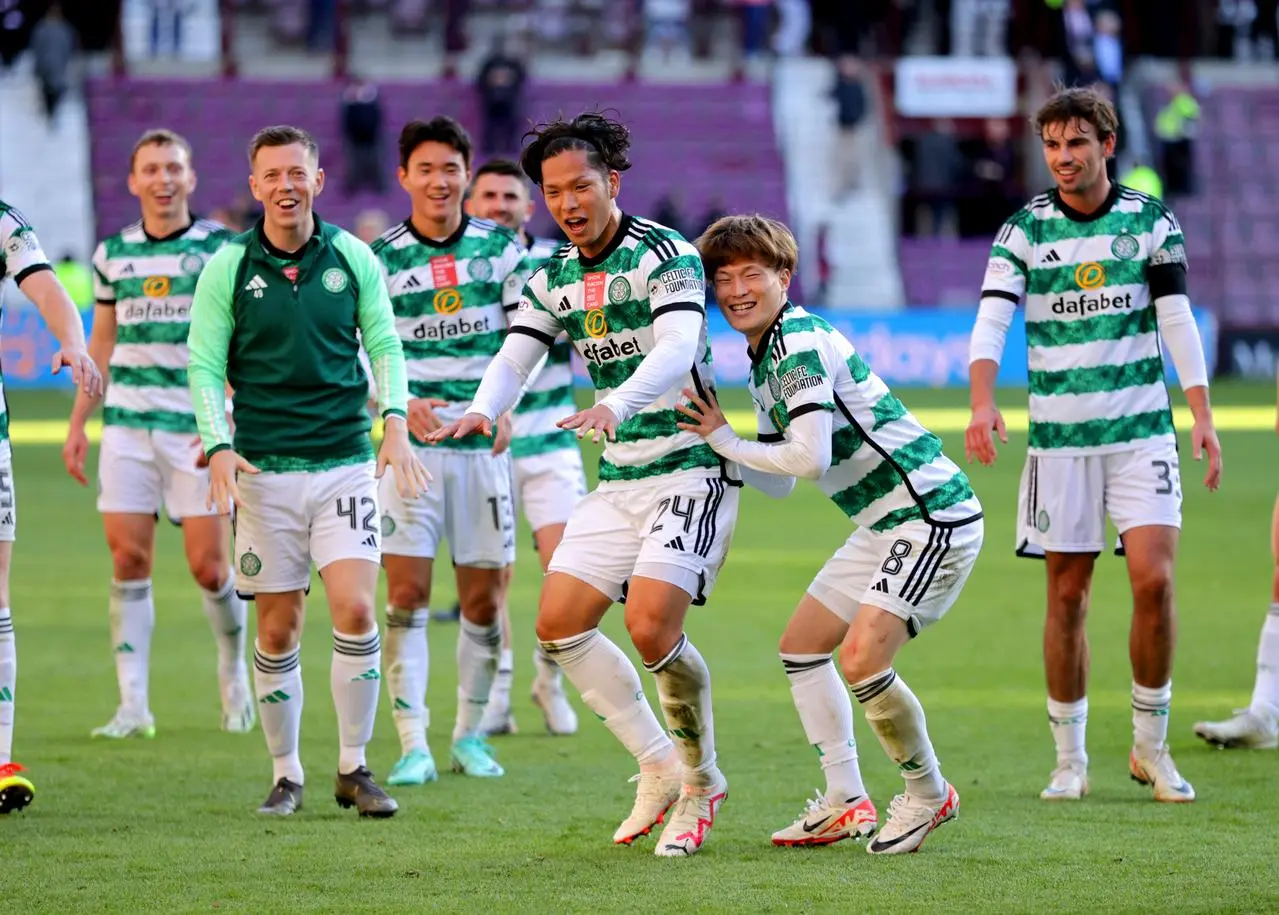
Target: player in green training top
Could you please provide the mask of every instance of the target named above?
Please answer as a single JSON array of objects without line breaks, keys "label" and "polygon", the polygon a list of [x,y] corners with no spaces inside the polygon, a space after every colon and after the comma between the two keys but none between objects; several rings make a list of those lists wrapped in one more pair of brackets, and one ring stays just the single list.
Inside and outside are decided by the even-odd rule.
[{"label": "player in green training top", "polygon": [[[280,126],[260,130],[250,145],[250,189],[265,213],[254,228],[234,238],[213,257],[199,278],[191,311],[189,383],[201,437],[209,463],[209,501],[224,515],[237,505],[235,544],[240,590],[256,597],[258,626],[254,679],[262,726],[273,761],[275,784],[259,812],[287,816],[301,807],[304,781],[298,746],[302,708],[300,637],[312,561],[320,571],[333,621],[331,688],[338,721],[340,751],[335,793],[341,807],[356,806],[362,816],[391,816],[398,807],[375,782],[364,757],[374,726],[380,684],[381,650],[374,609],[380,554],[378,479],[389,465],[406,499],[424,490],[428,476],[408,444],[403,354],[378,261],[365,243],[314,216],[313,201],[325,183],[314,138],[296,127]],[[369,382],[358,356],[361,337],[372,366],[386,433],[375,466],[367,403]],[[225,411],[226,383],[236,392],[234,438]]]},{"label": "player in green training top", "polygon": [[[92,733],[114,739],[155,734],[148,698],[149,660],[155,613],[151,581],[157,516],[162,508],[181,527],[188,564],[203,593],[203,605],[219,650],[218,670],[224,731],[243,732],[252,728],[256,713],[244,658],[246,607],[237,594],[228,555],[230,524],[207,505],[208,471],[196,465],[201,456],[187,382],[189,309],[199,272],[232,233],[219,223],[192,217],[188,200],[197,183],[188,142],[171,130],[158,129],[145,132],[133,147],[128,178],[129,189],[139,200],[142,219],[98,244],[93,260],[97,307],[88,349],[108,381],[99,461],[97,501],[113,563],[109,618],[121,702],[112,720]],[[81,392],[74,402],[63,454],[68,473],[85,486],[84,464],[90,447],[84,426],[100,399]]]},{"label": "player in green training top", "polygon": [[817,574],[788,622],[779,650],[804,731],[820,755],[828,789],[810,802],[801,819],[772,835],[776,846],[822,845],[875,833],[878,817],[858,770],[850,697],[834,667],[832,653],[840,648],[840,667],[872,730],[905,779],[905,791],[890,802],[887,821],[866,847],[874,855],[916,852],[932,830],[958,815],[959,795],[941,774],[920,702],[892,666],[896,656],[923,628],[939,621],[957,600],[977,560],[983,540],[983,513],[965,474],[943,452],[941,440],[923,427],[835,328],[786,300],[799,253],[792,233],[780,222],[758,216],[728,216],[717,221],[696,241],[729,325],[746,336],[751,366],[749,385],[757,419],[758,443],[739,439],[711,396],[690,396],[691,405],[677,407],[687,418],[680,427],[701,434],[717,453],[749,472],[771,475],[762,483],[749,474],[747,480],[775,497],[790,493],[798,476],[813,480],[858,528]]},{"label": "player in green training top", "polygon": [[471,162],[471,141],[452,118],[437,117],[428,122],[412,121],[401,131],[399,180],[411,201],[412,215],[373,243],[386,275],[409,375],[409,428],[435,483],[425,498],[404,501],[384,482],[381,493],[388,598],[386,647],[388,666],[387,684],[403,752],[387,780],[392,785],[422,784],[436,779],[436,768],[426,740],[427,619],[435,555],[442,541],[448,539],[461,609],[457,651],[458,701],[450,753],[453,770],[476,777],[499,777],[505,773],[479,731],[499,659],[498,608],[505,602],[509,568],[515,559],[515,523],[511,492],[510,417],[504,416],[494,443],[469,438],[439,449],[426,449],[424,437],[461,414],[506,334],[507,315],[515,310],[526,274],[523,248],[510,229],[465,215],[462,204]]},{"label": "player in green training top", "polygon": [[1105,161],[1113,155],[1118,124],[1114,107],[1097,90],[1075,88],[1058,92],[1037,113],[1034,124],[1056,187],[1037,197],[1007,221],[995,241],[983,283],[980,309],[971,340],[971,421],[966,434],[966,453],[988,466],[997,458],[991,430],[1008,440],[993,396],[1005,335],[1019,302],[1024,301],[1029,371],[1029,445],[1018,507],[1018,553],[1046,556],[1048,606],[1044,643],[1049,718],[1059,762],[1041,796],[1049,800],[1077,800],[1088,791],[1086,737],[1088,652],[1084,624],[1095,558],[1105,546],[1105,518],[1109,514],[1122,538],[1133,594],[1131,652],[1134,744],[1128,764],[1133,779],[1151,785],[1156,801],[1192,802],[1195,790],[1179,774],[1166,747],[1175,631],[1173,572],[1181,519],[1181,490],[1177,444],[1160,342],[1168,348],[1194,418],[1191,439],[1193,457],[1209,456],[1205,485],[1215,491],[1221,476],[1221,454],[1210,407],[1204,353],[1186,293],[1187,262],[1181,228],[1172,213],[1156,199],[1109,181]]},{"label": "player in green training top", "polygon": [[[576,504],[586,493],[586,482],[580,446],[573,432],[557,427],[558,420],[576,411],[570,342],[563,334],[553,346],[513,412],[513,438],[511,446],[515,500],[529,524],[544,573]],[[516,162],[493,158],[476,170],[467,206],[471,215],[492,220],[515,231],[526,250],[529,271],[544,265],[561,245],[529,235],[526,226],[534,211],[527,177]],[[535,676],[532,687],[532,700],[542,710],[548,732],[559,736],[576,733],[577,716],[564,691],[558,665],[538,646],[534,652]],[[481,730],[487,734],[512,733],[516,728],[510,698],[514,666],[508,601],[501,606],[502,652]]]},{"label": "player in green training top", "polygon": [[[51,367],[56,374],[64,365],[70,368],[73,382],[90,397],[101,393],[101,375],[87,351],[80,314],[56,276],[32,228],[19,211],[0,200],[0,283],[10,278],[35,305],[61,347],[54,355]],[[9,416],[0,378],[0,814],[25,807],[33,799],[34,787],[22,773],[23,768],[11,760],[16,688],[16,646],[9,599],[9,576],[16,529],[16,504],[9,433]]]},{"label": "player in green training top", "polygon": [[[490,431],[495,419],[516,403],[526,380],[564,330],[586,361],[597,392],[595,406],[562,418],[557,425],[605,442],[598,489],[578,502],[553,557],[542,589],[537,636],[585,701],[640,763],[635,807],[615,833],[614,842],[629,844],[666,818],[656,855],[688,856],[701,849],[728,790],[715,751],[709,670],[683,630],[688,607],[708,597],[727,554],[737,512],[741,475],[694,434],[680,431],[675,406],[685,401],[683,389],[710,390],[714,383],[704,304],[705,278],[697,250],[672,229],[623,213],[616,204],[630,141],[627,127],[593,112],[538,127],[522,156],[522,169],[541,189],[549,211],[570,241],[533,275],[524,291],[519,314],[464,417],[430,436],[437,442]],[[624,599],[628,631],[648,670],[653,673],[673,744],[652,712],[633,664],[597,627],[612,603]]]}]

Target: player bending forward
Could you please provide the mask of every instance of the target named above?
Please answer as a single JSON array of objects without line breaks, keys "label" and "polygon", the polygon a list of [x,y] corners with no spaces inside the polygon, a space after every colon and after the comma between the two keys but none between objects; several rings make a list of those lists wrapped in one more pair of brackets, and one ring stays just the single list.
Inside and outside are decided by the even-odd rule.
[{"label": "player bending forward", "polygon": [[[210,471],[209,500],[223,515],[238,507],[235,546],[242,590],[256,597],[258,625],[254,678],[263,731],[273,760],[274,786],[259,813],[289,816],[302,806],[304,778],[298,748],[303,699],[299,640],[312,560],[320,571],[333,621],[331,688],[338,721],[339,759],[335,796],[341,807],[356,806],[361,816],[391,816],[398,805],[379,788],[364,762],[378,707],[381,649],[373,608],[381,553],[377,479],[389,465],[405,498],[424,490],[428,476],[409,446],[404,413],[407,399],[403,355],[379,263],[365,243],[314,216],[313,201],[325,183],[314,139],[303,130],[281,126],[261,130],[250,143],[250,189],[264,208],[263,220],[216,253],[198,280],[191,316],[189,377],[192,397]],[[386,433],[375,467],[367,409],[368,381],[357,356],[361,335],[373,368]],[[233,444],[225,413],[225,384],[235,389],[236,425]]]},{"label": "player bending forward", "polygon": [[[587,492],[580,445],[571,431],[557,427],[558,420],[576,411],[571,360],[572,345],[564,334],[551,346],[541,371],[537,373],[513,412],[513,436],[511,447],[515,500],[529,524],[544,574],[576,504]],[[525,227],[534,210],[527,178],[516,162],[493,158],[477,169],[467,206],[471,215],[492,220],[515,231],[525,248],[527,268],[532,271],[547,263],[560,245],[532,236]],[[542,710],[547,730],[554,735],[571,735],[577,731],[577,716],[564,691],[560,669],[539,645],[533,653],[535,672],[531,693],[532,701]],[[501,605],[502,647],[496,676],[481,729],[486,734],[515,733],[516,725],[511,707],[511,692],[514,673],[513,639],[508,600]]]},{"label": "player bending forward", "polygon": [[[155,611],[151,582],[157,519],[162,508],[181,527],[188,564],[203,593],[203,608],[216,640],[223,730],[248,732],[256,716],[245,660],[246,606],[235,590],[235,576],[228,560],[230,524],[207,505],[208,470],[196,466],[201,455],[186,377],[189,316],[192,294],[205,263],[233,233],[218,223],[192,217],[188,200],[197,183],[188,142],[169,130],[151,130],[139,137],[132,154],[127,184],[140,203],[142,219],[98,244],[93,260],[97,307],[88,350],[110,383],[105,399],[97,501],[113,563],[109,618],[121,704],[109,723],[92,731],[95,737],[154,737],[155,725],[149,706],[149,662]],[[87,486],[84,466],[89,447],[84,425],[100,400],[81,391],[74,402],[63,455],[70,476]]]},{"label": "player bending forward", "polygon": [[[64,366],[70,367],[73,382],[88,396],[99,396],[102,385],[101,374],[87,352],[80,314],[56,276],[32,228],[18,211],[0,200],[0,283],[10,277],[35,305],[61,347],[53,356],[52,369],[55,374]],[[26,807],[34,797],[34,787],[21,766],[11,761],[14,723],[17,667],[15,636],[9,601],[9,577],[16,530],[16,507],[7,406],[0,381],[0,815]]]},{"label": "player bending forward", "polygon": [[[675,409],[686,386],[707,391],[713,384],[704,305],[704,273],[696,250],[673,230],[622,213],[615,204],[630,138],[626,127],[594,113],[540,127],[522,157],[522,169],[541,189],[550,213],[571,241],[529,280],[514,324],[464,417],[432,435],[433,440],[490,432],[494,419],[514,404],[527,377],[564,330],[586,361],[598,395],[595,406],[560,420],[559,425],[607,442],[600,464],[600,486],[576,505],[544,581],[536,627],[539,640],[592,710],[635,757],[640,767],[635,808],[613,835],[616,843],[628,844],[651,831],[675,804],[654,852],[660,856],[691,855],[702,847],[728,790],[715,753],[709,670],[683,631],[688,605],[709,595],[727,552],[737,512],[740,481],[737,471],[692,434],[678,430]],[[612,603],[624,597],[628,633],[654,679],[674,747],[648,705],[635,666],[597,627]]]},{"label": "player bending forward", "polygon": [[1047,800],[1077,800],[1088,792],[1086,731],[1088,653],[1085,620],[1095,558],[1105,547],[1105,518],[1109,514],[1122,538],[1134,598],[1131,637],[1133,747],[1128,762],[1132,778],[1151,787],[1156,801],[1193,802],[1195,790],[1178,772],[1167,747],[1175,625],[1173,574],[1181,517],[1179,459],[1160,341],[1167,345],[1194,417],[1191,439],[1194,458],[1209,454],[1205,486],[1215,491],[1221,476],[1221,451],[1213,423],[1203,351],[1186,292],[1186,261],[1182,231],[1173,214],[1154,198],[1108,181],[1105,160],[1113,155],[1118,124],[1114,107],[1094,89],[1066,89],[1049,99],[1034,120],[1056,188],[1038,196],[1006,222],[993,246],[971,344],[971,419],[966,435],[966,454],[989,466],[997,458],[991,430],[1007,441],[1003,420],[994,402],[994,385],[1008,327],[1024,297],[1029,373],[1029,441],[1019,500],[1018,553],[1046,557],[1048,608],[1044,637],[1049,722],[1057,748],[1057,766],[1041,796]]},{"label": "player bending forward", "polygon": [[933,829],[958,815],[959,794],[941,775],[920,702],[892,666],[898,651],[925,627],[939,620],[956,601],[977,559],[983,539],[982,509],[964,473],[944,455],[940,439],[925,429],[862,360],[848,340],[825,321],[787,302],[788,287],[798,258],[794,237],[782,223],[758,216],[731,216],[716,221],[697,242],[724,317],[747,338],[751,365],[749,385],[756,410],[759,442],[746,442],[736,435],[712,396],[688,392],[692,407],[677,407],[688,419],[679,427],[702,435],[720,456],[750,470],[777,476],[759,487],[777,497],[790,493],[798,476],[813,480],[859,528],[815,576],[779,641],[781,658],[807,739],[820,753],[828,787],[794,824],[772,835],[775,845],[820,845],[875,833],[878,817],[859,772],[850,698],[833,665],[832,651],[839,647],[842,672],[885,751],[902,772],[906,790],[890,802],[887,821],[866,848],[873,855],[915,852]]},{"label": "player bending forward", "polygon": [[[1258,647],[1253,695],[1248,708],[1237,710],[1232,718],[1218,722],[1199,721],[1194,727],[1194,733],[1209,743],[1222,748],[1275,749],[1279,744],[1279,499],[1277,497],[1272,516],[1271,547],[1274,564],[1271,605],[1263,625]],[[1279,433],[1279,415],[1275,430]]]}]

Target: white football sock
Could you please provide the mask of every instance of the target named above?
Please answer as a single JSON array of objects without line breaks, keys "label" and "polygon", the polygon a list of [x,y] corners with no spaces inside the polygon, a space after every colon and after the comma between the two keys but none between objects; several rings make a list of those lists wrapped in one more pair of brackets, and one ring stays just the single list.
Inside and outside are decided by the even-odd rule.
[{"label": "white football sock", "polygon": [[655,663],[644,665],[655,677],[659,699],[668,728],[683,763],[685,784],[704,787],[712,784],[718,772],[714,738],[711,681],[709,671],[702,657],[684,633],[668,655]]},{"label": "white football sock", "polygon": [[1047,711],[1050,727],[1055,741],[1058,765],[1073,763],[1087,767],[1088,757],[1086,751],[1086,732],[1088,709],[1088,701],[1086,697],[1074,702],[1060,702],[1048,697],[1047,702]]},{"label": "white football sock", "polygon": [[783,654],[781,658],[791,685],[792,697],[807,739],[818,753],[826,781],[826,798],[830,803],[840,804],[867,795],[859,768],[854,732],[852,704],[848,692],[836,670],[830,654]]},{"label": "white football sock", "polygon": [[254,666],[254,685],[259,711],[259,716],[268,748],[273,760],[273,782],[285,777],[297,785],[303,784],[303,771],[298,749],[303,700],[303,687],[300,669],[300,646],[279,655],[266,653],[255,643]]},{"label": "white football sock", "polygon": [[1132,697],[1134,744],[1139,756],[1145,759],[1153,760],[1165,745],[1168,728],[1172,689],[1170,681],[1162,687],[1143,687],[1134,682],[1132,686]]},{"label": "white football sock", "polygon": [[457,648],[458,684],[458,704],[453,736],[454,742],[466,737],[478,736],[479,729],[494,681],[500,650],[500,626],[495,622],[488,626],[477,625],[461,617]]},{"label": "white football sock", "polygon": [[579,692],[584,702],[638,761],[642,770],[669,766],[672,756],[672,742],[659,723],[644,695],[638,672],[624,653],[597,629],[568,638],[541,642],[541,646]]},{"label": "white football sock", "polygon": [[867,721],[889,756],[898,767],[905,780],[907,794],[934,806],[944,803],[946,796],[946,785],[927,732],[925,716],[921,705],[915,695],[893,669],[889,669],[850,686],[862,707]]},{"label": "white football sock", "polygon": [[426,732],[429,725],[429,711],[425,702],[429,670],[429,657],[427,627],[429,607],[407,610],[388,607],[383,646],[388,694],[392,704],[392,712],[404,756],[415,750],[427,752]]},{"label": "white football sock", "polygon": [[0,765],[8,764],[11,760],[15,711],[15,698],[17,665],[15,636],[9,608],[0,608]]},{"label": "white football sock", "polygon": [[203,591],[203,608],[218,646],[220,681],[232,680],[240,676],[245,668],[246,621],[247,615],[245,602],[235,593],[236,580],[233,570],[229,570],[227,581],[218,593]]},{"label": "white football sock", "polygon": [[1256,678],[1250,708],[1251,712],[1259,717],[1273,721],[1279,719],[1279,603],[1273,603],[1263,625],[1258,649]]},{"label": "white football sock", "polygon": [[139,716],[149,714],[148,688],[150,643],[154,626],[154,606],[151,579],[124,581],[112,581],[109,607],[110,628],[122,709],[131,714]]},{"label": "white football sock", "polygon": [[535,647],[533,654],[533,659],[535,671],[535,681],[549,685],[558,684],[563,677],[559,666],[540,644]]},{"label": "white football sock", "polygon": [[513,653],[511,649],[507,648],[501,650],[498,661],[497,669],[489,696],[489,703],[502,708],[509,708],[513,679]]},{"label": "white football sock", "polygon": [[334,645],[331,663],[331,692],[337,715],[340,748],[338,770],[340,774],[348,774],[366,765],[365,748],[372,738],[380,690],[381,644],[377,627],[363,634],[346,634],[333,630]]}]

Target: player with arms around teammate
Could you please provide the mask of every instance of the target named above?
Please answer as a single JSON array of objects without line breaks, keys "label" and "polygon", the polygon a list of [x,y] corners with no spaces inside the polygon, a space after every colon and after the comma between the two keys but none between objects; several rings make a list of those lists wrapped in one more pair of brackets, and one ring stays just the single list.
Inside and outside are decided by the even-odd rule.
[{"label": "player with arms around teammate", "polygon": [[[1254,688],[1249,708],[1237,710],[1230,719],[1215,722],[1201,721],[1194,726],[1194,734],[1218,748],[1275,749],[1279,744],[1279,497],[1272,513],[1271,547],[1274,564],[1271,605],[1263,625],[1258,647]],[[1276,417],[1276,432],[1279,432],[1279,416]]]},{"label": "player with arms around teammate", "polygon": [[411,217],[381,236],[372,247],[386,275],[409,376],[409,426],[418,453],[436,482],[423,499],[401,498],[390,479],[384,479],[380,493],[388,590],[387,627],[387,685],[403,753],[387,780],[394,785],[424,784],[438,776],[426,739],[428,651],[426,628],[434,562],[441,540],[448,539],[462,614],[457,646],[458,702],[450,755],[453,770],[474,777],[500,777],[505,773],[479,731],[499,660],[498,608],[505,602],[509,568],[515,558],[515,524],[511,492],[510,417],[503,417],[493,443],[476,438],[449,441],[441,448],[427,450],[424,439],[446,422],[460,417],[507,332],[507,314],[516,309],[525,277],[524,252],[513,232],[488,220],[471,218],[462,211],[473,147],[464,129],[450,117],[438,117],[428,122],[412,121],[401,131],[399,180],[411,200]]},{"label": "player with arms around teammate", "polygon": [[[688,607],[709,596],[726,555],[737,513],[741,475],[694,435],[677,429],[683,388],[710,389],[714,379],[704,308],[704,275],[698,252],[672,229],[622,213],[616,203],[630,139],[626,127],[593,112],[538,127],[522,156],[522,169],[541,189],[548,209],[571,243],[560,250],[528,281],[515,324],[462,419],[433,434],[432,441],[489,432],[495,419],[514,404],[528,376],[564,330],[586,361],[597,393],[595,406],[560,419],[559,426],[604,442],[599,487],[577,504],[551,561],[542,591],[536,628],[540,642],[593,710],[640,764],[634,809],[613,835],[616,843],[629,844],[666,818],[655,852],[659,856],[694,855],[702,846],[728,790],[715,754],[710,677],[706,664],[683,630]],[[610,606],[624,597],[627,631],[653,677],[674,745],[648,706],[637,671],[623,652],[597,629]]]},{"label": "player with arms around teammate", "polygon": [[749,384],[758,420],[758,443],[739,439],[711,396],[691,396],[681,428],[701,434],[720,456],[740,464],[743,472],[773,475],[760,488],[777,498],[790,492],[797,476],[813,480],[858,527],[813,580],[781,637],[780,654],[807,739],[820,752],[827,790],[810,802],[802,818],[772,836],[775,845],[822,845],[875,832],[878,817],[859,773],[850,700],[831,657],[838,646],[842,672],[888,756],[902,771],[906,790],[889,804],[888,821],[866,848],[875,854],[915,852],[933,829],[958,815],[959,795],[941,775],[921,704],[892,666],[898,651],[926,627],[938,621],[955,603],[977,559],[983,539],[983,512],[964,473],[943,453],[941,439],[927,431],[867,366],[846,338],[825,321],[788,302],[787,293],[798,255],[795,239],[782,223],[759,216],[730,216],[716,221],[697,242],[725,319],[747,338],[751,367]]},{"label": "player with arms around teammate", "polygon": [[[558,420],[576,411],[571,360],[572,345],[563,333],[549,350],[541,371],[537,373],[513,412],[513,438],[511,446],[515,498],[531,528],[538,556],[545,573],[575,505],[586,494],[586,482],[579,443],[571,431],[557,427]],[[526,226],[534,211],[527,177],[516,162],[494,158],[477,169],[467,204],[469,213],[514,229],[527,252],[527,267],[531,272],[547,262],[560,244],[529,235]],[[532,656],[536,672],[532,687],[532,700],[543,712],[547,729],[553,735],[575,734],[578,719],[565,694],[559,667],[539,645]],[[513,733],[516,729],[510,698],[513,676],[512,632],[508,601],[501,605],[502,649],[496,676],[481,730],[487,734]]]},{"label": "player with arms around teammate", "polygon": [[[155,735],[154,721],[148,703],[149,658],[155,612],[151,581],[157,518],[162,508],[181,527],[188,564],[203,593],[203,606],[217,643],[223,730],[249,731],[256,717],[244,656],[246,607],[235,591],[235,576],[229,565],[229,521],[207,506],[208,471],[196,466],[201,454],[187,382],[189,310],[197,279],[206,262],[233,233],[217,223],[192,217],[188,202],[197,182],[188,141],[162,128],[144,133],[133,147],[128,178],[129,189],[140,201],[142,219],[99,243],[93,259],[97,306],[88,350],[109,382],[105,400],[97,501],[114,566],[110,594],[110,624],[121,702],[112,720],[92,734],[112,738]],[[84,467],[89,447],[84,425],[100,400],[81,391],[75,399],[63,453],[69,475],[86,486]]]},{"label": "player with arms around teammate", "polygon": [[[334,796],[342,807],[356,806],[361,816],[391,816],[398,805],[379,788],[365,764],[378,704],[381,652],[374,607],[380,552],[377,478],[389,467],[406,498],[424,489],[427,476],[408,444],[403,355],[378,261],[363,242],[314,216],[313,201],[325,183],[314,138],[296,127],[280,126],[260,130],[250,143],[250,190],[265,209],[262,220],[218,251],[199,278],[191,313],[189,382],[210,474],[209,502],[225,515],[237,506],[235,550],[240,590],[256,598],[258,633],[254,659],[256,696],[268,748],[273,758],[274,785],[260,813],[289,816],[302,806],[304,778],[298,747],[303,698],[299,640],[312,561],[320,571],[333,623],[331,689],[338,720],[339,762]],[[361,337],[372,366],[386,433],[375,465],[367,410],[368,380],[358,358]],[[225,411],[225,385],[235,390],[236,420],[233,439]]]},{"label": "player with arms around teammate", "polygon": [[1049,720],[1057,748],[1057,765],[1042,798],[1075,801],[1088,791],[1086,740],[1088,655],[1085,620],[1095,558],[1105,547],[1105,518],[1109,514],[1123,539],[1134,603],[1130,642],[1134,744],[1128,765],[1133,779],[1151,786],[1156,801],[1192,802],[1196,792],[1179,774],[1166,747],[1175,636],[1173,573],[1181,519],[1181,494],[1177,444],[1159,340],[1167,346],[1194,417],[1191,439],[1194,458],[1209,455],[1204,485],[1215,491],[1221,476],[1221,453],[1213,422],[1203,350],[1186,293],[1186,259],[1181,228],[1172,213],[1154,198],[1109,181],[1105,161],[1113,154],[1118,123],[1113,105],[1093,89],[1066,89],[1051,97],[1034,121],[1055,188],[1035,198],[1005,224],[995,242],[985,276],[971,347],[971,420],[966,435],[966,454],[989,466],[997,458],[991,430],[1007,441],[1003,420],[994,402],[994,385],[1006,335],[1019,301],[1025,302],[1030,391],[1028,456],[1020,484],[1018,553],[1046,557],[1048,607],[1044,638]]},{"label": "player with arms around teammate", "polygon": [[[89,397],[101,393],[102,376],[87,351],[80,314],[56,276],[32,228],[19,211],[0,200],[0,282],[11,277],[23,294],[33,302],[60,345],[51,362],[55,375],[64,365],[70,369],[73,383]],[[7,405],[0,379],[0,815],[27,806],[34,796],[34,787],[11,758],[14,723],[17,667],[15,635],[9,600],[9,576],[16,531],[16,507]]]}]

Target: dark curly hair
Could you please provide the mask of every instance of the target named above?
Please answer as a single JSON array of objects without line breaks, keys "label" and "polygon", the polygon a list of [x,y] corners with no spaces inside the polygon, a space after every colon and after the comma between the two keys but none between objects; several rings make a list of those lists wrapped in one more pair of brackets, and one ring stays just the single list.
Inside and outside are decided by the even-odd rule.
[{"label": "dark curly hair", "polygon": [[554,121],[539,125],[525,134],[525,138],[532,137],[532,141],[522,152],[520,163],[526,175],[538,186],[542,186],[542,162],[569,150],[585,150],[591,166],[606,174],[611,170],[624,171],[632,166],[626,155],[630,145],[630,131],[623,123],[606,117],[602,112],[591,111],[580,114],[571,120],[566,120],[562,115]]}]

